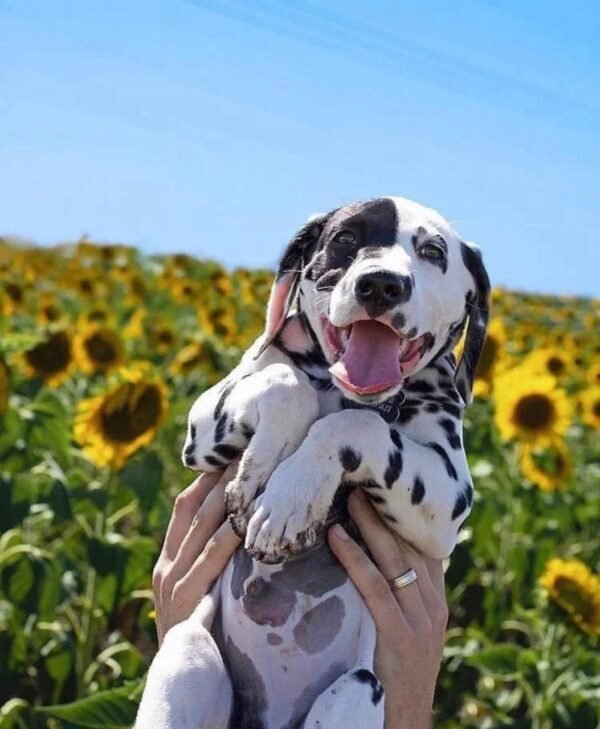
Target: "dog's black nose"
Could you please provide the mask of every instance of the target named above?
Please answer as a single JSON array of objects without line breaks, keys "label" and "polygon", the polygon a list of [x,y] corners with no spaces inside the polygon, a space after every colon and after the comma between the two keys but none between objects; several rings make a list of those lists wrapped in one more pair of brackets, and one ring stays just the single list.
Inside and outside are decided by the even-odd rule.
[{"label": "dog's black nose", "polygon": [[412,282],[409,276],[403,276],[391,272],[381,271],[361,274],[355,281],[355,293],[357,300],[367,308],[375,308],[381,313],[404,301],[408,300],[412,287]]}]

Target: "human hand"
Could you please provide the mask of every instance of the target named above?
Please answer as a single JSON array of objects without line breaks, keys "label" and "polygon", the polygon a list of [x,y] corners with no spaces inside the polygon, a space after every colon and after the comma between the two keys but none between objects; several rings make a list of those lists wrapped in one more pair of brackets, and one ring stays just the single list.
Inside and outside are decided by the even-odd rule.
[{"label": "human hand", "polygon": [[[362,492],[358,490],[352,493],[348,502],[350,514],[373,557],[374,563],[340,525],[335,525],[328,533],[329,545],[348,573],[364,600],[373,617],[377,631],[377,643],[375,657],[375,671],[385,690],[386,729],[429,729],[436,681],[441,661],[448,613],[444,590],[444,578],[441,560],[427,558],[415,551],[385,526]],[[417,580],[401,588],[392,588],[389,582],[411,568],[417,573]]]},{"label": "human hand", "polygon": [[235,534],[225,516],[224,492],[226,484],[234,477],[238,465],[236,461],[223,472],[202,474],[189,486],[177,496],[164,543],[153,573],[152,581],[155,604],[158,639],[160,645],[169,629],[189,616],[202,597],[208,593],[216,578],[221,574],[241,540]]}]

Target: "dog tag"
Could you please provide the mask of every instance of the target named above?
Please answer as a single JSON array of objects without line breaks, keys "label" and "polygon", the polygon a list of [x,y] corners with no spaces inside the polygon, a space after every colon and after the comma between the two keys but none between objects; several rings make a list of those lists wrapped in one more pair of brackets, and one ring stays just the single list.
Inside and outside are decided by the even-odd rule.
[{"label": "dog tag", "polygon": [[363,405],[347,399],[344,400],[344,409],[371,409],[377,411],[384,420],[389,423],[395,423],[399,418],[400,410],[407,397],[402,391],[392,398],[377,404],[367,405]]}]

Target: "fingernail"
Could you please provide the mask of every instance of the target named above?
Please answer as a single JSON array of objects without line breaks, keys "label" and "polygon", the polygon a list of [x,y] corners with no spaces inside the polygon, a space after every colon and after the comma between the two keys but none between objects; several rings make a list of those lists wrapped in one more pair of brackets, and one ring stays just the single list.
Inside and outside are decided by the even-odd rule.
[{"label": "fingernail", "polygon": [[336,537],[343,541],[349,541],[350,537],[344,529],[340,524],[335,524],[332,529],[333,532]]}]

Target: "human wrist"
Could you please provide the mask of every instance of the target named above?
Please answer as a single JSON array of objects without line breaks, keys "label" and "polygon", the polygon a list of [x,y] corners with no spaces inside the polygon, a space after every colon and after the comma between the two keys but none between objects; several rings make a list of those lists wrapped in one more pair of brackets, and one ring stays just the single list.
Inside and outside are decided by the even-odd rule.
[{"label": "human wrist", "polygon": [[401,704],[399,703],[392,706],[386,706],[386,712],[385,729],[432,729],[433,725],[433,720],[431,708],[427,707],[420,708],[412,706],[407,710],[407,703]]}]

